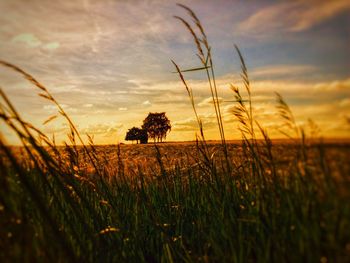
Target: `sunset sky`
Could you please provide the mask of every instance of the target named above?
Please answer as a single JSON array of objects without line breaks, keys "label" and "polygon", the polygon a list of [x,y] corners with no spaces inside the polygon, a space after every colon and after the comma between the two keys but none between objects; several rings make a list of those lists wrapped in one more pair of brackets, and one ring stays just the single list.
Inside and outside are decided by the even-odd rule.
[{"label": "sunset sky", "polygon": [[[176,5],[176,1],[118,1],[114,0],[48,1],[0,0],[0,59],[14,64],[31,74],[47,87],[75,122],[82,134],[88,133],[94,135],[95,143],[102,144],[123,142],[127,129],[140,125],[149,112],[166,112],[173,126],[167,140],[172,141],[194,140],[197,127],[193,112],[185,89],[179,79],[171,62],[172,58],[183,69],[200,66],[190,33],[172,15],[178,15],[188,19],[187,13]],[[234,43],[239,46],[245,58],[251,80],[255,116],[274,138],[284,137],[275,129],[283,123],[276,113],[275,91],[280,93],[289,104],[298,123],[307,127],[307,121],[310,117],[320,128],[324,137],[350,137],[350,126],[347,120],[350,116],[350,0],[322,1],[317,0],[303,1],[194,1],[184,1],[180,3],[190,6],[201,20],[211,45],[219,89],[219,96],[225,101],[233,100],[233,93],[229,87],[230,83],[240,86],[240,63],[234,48]],[[55,134],[57,142],[66,141],[67,125],[63,118],[58,118],[47,124],[41,125],[48,117],[57,113],[56,107],[37,95],[38,90],[16,73],[1,66],[0,71],[0,87],[5,91],[25,120],[33,123],[49,135]],[[219,139],[213,107],[209,102],[210,92],[203,73],[189,74],[185,75],[193,89],[195,99],[208,139]],[[232,113],[234,103],[226,102],[222,104],[227,139],[240,139],[236,121]],[[17,143],[14,137],[1,122],[0,128],[8,143]]]}]

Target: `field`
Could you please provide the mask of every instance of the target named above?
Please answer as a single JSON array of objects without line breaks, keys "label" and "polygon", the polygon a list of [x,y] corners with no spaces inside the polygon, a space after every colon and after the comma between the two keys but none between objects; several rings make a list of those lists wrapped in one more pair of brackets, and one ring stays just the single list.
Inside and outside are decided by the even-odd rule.
[{"label": "field", "polygon": [[[57,262],[78,261],[128,262],[133,261],[158,262],[220,262],[224,261],[243,262],[270,262],[274,261],[295,262],[348,262],[350,254],[349,232],[350,222],[349,187],[349,144],[345,142],[311,144],[307,147],[287,142],[275,142],[272,152],[276,158],[273,165],[252,160],[241,143],[227,143],[232,166],[230,175],[226,169],[224,156],[215,156],[212,164],[204,163],[199,146],[195,142],[140,145],[100,146],[88,147],[89,152],[98,156],[94,163],[96,170],[89,163],[82,147],[58,147],[60,168],[58,172],[46,159],[45,169],[33,166],[43,164],[26,162],[9,167],[3,165],[6,158],[2,158],[2,168],[5,173],[2,177],[1,208],[1,258],[6,261],[44,261],[53,260]],[[208,142],[209,153],[220,151],[221,143]],[[12,148],[12,152],[19,158],[25,148]],[[299,158],[301,147],[306,147],[306,161]],[[266,149],[261,141],[258,150],[262,157]],[[271,167],[276,170],[274,176]]]},{"label": "field", "polygon": [[[24,119],[2,89],[0,89],[0,119],[20,140],[22,146],[13,146],[6,143],[6,138],[0,133],[0,262],[243,262],[350,262],[350,140],[322,139],[314,122],[310,133],[299,125],[284,98],[276,92],[278,114],[281,120],[281,140],[272,140],[263,125],[256,120],[251,95],[253,91],[245,62],[239,48],[235,46],[241,65],[242,89],[231,84],[234,106],[231,113],[242,136],[234,141],[225,140],[224,120],[216,83],[210,45],[200,21],[190,8],[180,5],[194,22],[192,26],[184,18],[176,17],[187,29],[193,38],[201,67],[183,70],[173,61],[173,65],[188,96],[198,128],[196,141],[184,142],[95,146],[91,135],[85,140],[65,109],[39,80],[14,64],[0,60],[0,65],[23,77],[39,91],[40,96],[57,108],[58,114],[68,123],[69,133],[65,145],[56,145],[55,141]],[[203,72],[208,82],[219,141],[207,141],[192,89],[183,73],[191,71]],[[53,120],[53,115],[45,123]]]}]

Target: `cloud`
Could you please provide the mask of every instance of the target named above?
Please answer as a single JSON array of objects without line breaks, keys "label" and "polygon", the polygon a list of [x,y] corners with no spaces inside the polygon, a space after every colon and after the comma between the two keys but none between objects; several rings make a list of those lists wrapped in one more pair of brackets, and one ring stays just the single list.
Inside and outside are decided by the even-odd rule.
[{"label": "cloud", "polygon": [[[49,105],[45,105],[43,106],[43,110],[44,110],[48,112],[58,112],[58,110],[59,110],[57,106],[53,104],[47,104]],[[61,107],[65,110],[69,108],[70,107],[66,104],[60,104]]]},{"label": "cloud", "polygon": [[[206,98],[199,103],[198,102],[198,106],[202,107],[205,106],[212,106],[213,104],[213,98],[211,97],[207,97],[209,98]],[[219,97],[217,101],[220,103],[223,102],[223,98]]]},{"label": "cloud", "polygon": [[91,124],[89,125],[85,128],[80,130],[81,135],[82,134],[97,135],[101,135],[105,137],[117,136],[119,134],[118,133],[124,125],[120,123],[98,123],[96,124]]},{"label": "cloud", "polygon": [[52,42],[47,44],[46,44],[42,47],[45,49],[50,50],[54,50],[60,47],[60,44],[57,42]]},{"label": "cloud", "polygon": [[262,77],[266,78],[275,77],[297,76],[311,73],[316,72],[318,68],[316,66],[310,65],[288,65],[282,64],[280,65],[275,65],[256,68],[251,72],[251,76],[254,78],[255,77]]},{"label": "cloud", "polygon": [[350,89],[350,78],[343,80],[335,80],[331,82],[317,83],[319,84],[314,85],[314,89],[317,91],[340,91],[345,90],[349,91]]},{"label": "cloud", "polygon": [[344,98],[346,99],[342,99],[339,103],[340,106],[343,107],[349,107],[350,105],[350,98]]},{"label": "cloud", "polygon": [[[337,79],[325,81],[309,81],[295,80],[291,81],[287,79],[274,79],[268,78],[265,80],[261,80],[251,81],[251,87],[252,95],[258,100],[265,99],[269,100],[273,97],[275,92],[278,92],[288,97],[298,98],[300,99],[305,98],[309,98],[315,101],[323,99],[328,99],[335,98],[340,95],[347,96],[350,94],[350,78],[341,79]],[[239,87],[242,94],[244,94],[244,88],[242,84],[241,80],[238,81],[233,84]],[[225,89],[228,91],[226,93],[227,95],[231,93],[229,89]]]},{"label": "cloud", "polygon": [[56,42],[43,43],[35,34],[29,33],[23,33],[13,37],[11,41],[14,43],[23,43],[27,45],[28,47],[33,48],[41,47],[46,50],[54,50],[60,47],[60,43]]},{"label": "cloud", "polygon": [[[185,119],[172,122],[172,130],[177,131],[198,131],[199,128],[197,120],[193,117]],[[200,118],[204,129],[210,129],[216,127],[216,120],[213,115],[209,115],[203,116],[203,114]]]},{"label": "cloud", "polygon": [[[50,113],[54,113],[54,112],[58,113],[59,110],[57,106],[55,105],[44,105],[43,108],[44,111]],[[65,112],[70,113],[74,113],[78,112],[78,109],[74,107],[72,107],[66,104],[60,104],[60,105],[64,110]]]},{"label": "cloud", "polygon": [[16,36],[11,40],[14,42],[21,42],[26,44],[30,47],[37,47],[41,45],[43,43],[34,35],[29,33],[25,33]]},{"label": "cloud", "polygon": [[54,134],[55,136],[60,135],[64,135],[68,134],[69,130],[69,125],[66,123],[65,122],[61,123],[57,121],[57,119],[55,120],[50,122],[42,126],[41,131],[43,132],[50,137]]},{"label": "cloud", "polygon": [[240,23],[239,29],[244,32],[249,32],[264,33],[280,31],[298,32],[307,30],[342,13],[347,12],[350,8],[350,2],[346,0],[338,0],[334,1],[322,0],[300,1],[294,1],[278,3],[264,8],[256,12],[247,19]]},{"label": "cloud", "polygon": [[[14,1],[0,1],[0,42],[2,59],[17,65],[31,74],[46,86],[67,112],[72,113],[74,121],[86,130],[100,135],[99,142],[108,143],[109,139],[103,139],[114,119],[128,127],[138,126],[148,111],[166,111],[176,125],[169,138],[182,139],[181,130],[190,132],[198,129],[195,120],[183,120],[184,116],[194,116],[186,91],[174,70],[169,58],[175,59],[184,69],[194,66],[196,57],[190,34],[171,17],[175,14],[186,16],[185,10],[175,9],[175,1],[111,1],[107,0],[97,1],[88,0],[80,1]],[[349,97],[349,76],[345,69],[348,62],[345,44],[341,45],[348,36],[346,30],[336,24],[343,21],[340,15],[349,8],[345,1],[289,1],[272,4],[267,1],[208,1],[196,1],[184,0],[184,4],[190,5],[201,19],[211,43],[215,64],[216,82],[223,109],[233,104],[234,96],[228,85],[234,81],[238,86],[242,86],[241,80],[235,81],[231,72],[237,68],[232,67],[233,59],[232,42],[241,43],[247,53],[246,60],[252,80],[252,98],[256,110],[264,121],[270,118],[270,104],[266,105],[268,110],[262,110],[265,103],[274,103],[274,91],[280,92],[301,117],[306,105],[310,105],[310,114],[323,107],[322,114],[327,110],[334,113],[337,108],[332,102],[337,101],[345,112],[347,102],[340,99]],[[38,91],[20,76],[0,68],[0,85],[13,101],[19,112],[23,112],[27,120],[33,120],[40,124],[47,118],[42,115],[57,113],[57,108],[35,95]],[[198,111],[209,130],[215,130],[215,118],[205,113],[214,111],[207,82],[200,74],[185,73],[193,90]],[[258,41],[248,41],[242,32],[254,36],[266,35],[270,46],[263,45]],[[270,33],[276,33],[284,39],[277,43]],[[232,113],[225,112],[225,121],[232,121]],[[319,33],[316,26],[328,21]],[[307,34],[294,34],[305,30]],[[331,107],[319,106],[328,103]],[[96,126],[86,127],[87,123]],[[246,95],[242,88],[242,96]],[[218,135],[213,132],[213,138]]]},{"label": "cloud", "polygon": [[147,106],[149,106],[153,104],[148,100],[145,101],[141,104]]}]

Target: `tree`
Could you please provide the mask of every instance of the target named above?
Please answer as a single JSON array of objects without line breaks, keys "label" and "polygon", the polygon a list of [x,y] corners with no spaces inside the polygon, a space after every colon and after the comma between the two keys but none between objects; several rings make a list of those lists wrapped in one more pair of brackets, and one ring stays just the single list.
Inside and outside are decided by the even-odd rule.
[{"label": "tree", "polygon": [[171,130],[171,126],[170,121],[165,114],[165,112],[160,112],[162,113],[149,113],[148,115],[143,122],[143,124],[142,128],[146,130],[148,134],[149,137],[154,139],[154,142],[159,141],[157,142],[161,141],[162,143],[163,138],[165,139],[168,132],[169,131]]},{"label": "tree", "polygon": [[139,134],[139,139],[141,144],[147,144],[148,142],[148,135],[147,130],[143,129],[140,129]]},{"label": "tree", "polygon": [[136,127],[132,127],[134,128],[129,129],[127,133],[126,134],[125,140],[130,141],[130,140],[132,141],[136,140],[138,144],[139,142],[143,144],[148,142],[148,138],[147,131],[143,129]]}]

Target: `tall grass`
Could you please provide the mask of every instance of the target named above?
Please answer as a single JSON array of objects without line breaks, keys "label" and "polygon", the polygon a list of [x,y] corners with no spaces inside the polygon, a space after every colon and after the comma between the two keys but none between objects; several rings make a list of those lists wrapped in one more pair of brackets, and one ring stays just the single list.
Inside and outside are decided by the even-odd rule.
[{"label": "tall grass", "polygon": [[[5,262],[30,262],[34,261],[79,262],[347,262],[350,258],[350,209],[348,188],[350,167],[345,162],[349,148],[337,149],[338,159],[334,159],[329,146],[320,144],[310,145],[304,132],[297,126],[291,111],[284,99],[278,94],[277,106],[285,126],[296,132],[291,134],[285,131],[296,143],[288,145],[274,145],[263,126],[255,120],[251,98],[252,89],[248,75],[248,70],[241,53],[236,47],[241,62],[243,82],[249,98],[243,98],[238,87],[231,85],[236,101],[236,107],[232,113],[236,116],[243,139],[241,148],[233,152],[225,139],[223,118],[218,97],[211,51],[202,25],[193,11],[181,5],[189,14],[199,34],[192,27],[184,18],[177,17],[192,34],[202,66],[186,71],[201,70],[206,74],[217,120],[222,146],[222,154],[216,153],[205,139],[202,123],[196,111],[194,95],[184,76],[184,71],[174,62],[177,71],[188,93],[200,131],[196,150],[192,153],[197,165],[178,164],[173,167],[167,167],[164,156],[165,148],[155,147],[154,152],[158,167],[152,167],[153,174],[147,174],[141,164],[132,171],[126,169],[121,154],[122,146],[116,147],[117,163],[111,167],[109,157],[100,153],[89,136],[89,144],[85,145],[73,122],[43,84],[17,66],[1,61],[1,65],[11,68],[26,78],[40,90],[40,95],[55,104],[70,126],[69,142],[62,149],[31,124],[24,121],[1,89],[0,116],[3,122],[14,131],[22,142],[23,158],[18,154],[18,150],[6,144],[4,136],[0,136],[1,157],[0,162],[0,261]],[[256,140],[256,132],[262,133],[263,140]],[[77,146],[77,139],[83,146]]]},{"label": "tall grass", "polygon": [[196,45],[197,51],[198,53],[196,54],[202,66],[198,67],[184,70],[180,70],[179,66],[173,61],[172,61],[175,66],[177,71],[187,90],[188,91],[192,106],[194,110],[198,124],[199,124],[202,141],[205,147],[205,139],[204,139],[202,123],[197,114],[194,104],[192,89],[189,88],[185,81],[183,74],[185,72],[202,71],[204,69],[207,80],[214,108],[220,136],[226,160],[227,170],[230,171],[231,169],[230,163],[228,159],[228,154],[224,130],[224,127],[219,98],[217,88],[214,67],[212,55],[210,46],[206,35],[202,25],[200,21],[196,15],[191,9],[184,5],[178,3],[178,6],[186,10],[190,17],[193,21],[194,25],[198,32],[197,34],[192,25],[183,18],[178,16],[173,16],[177,19],[182,22],[191,34]]}]

